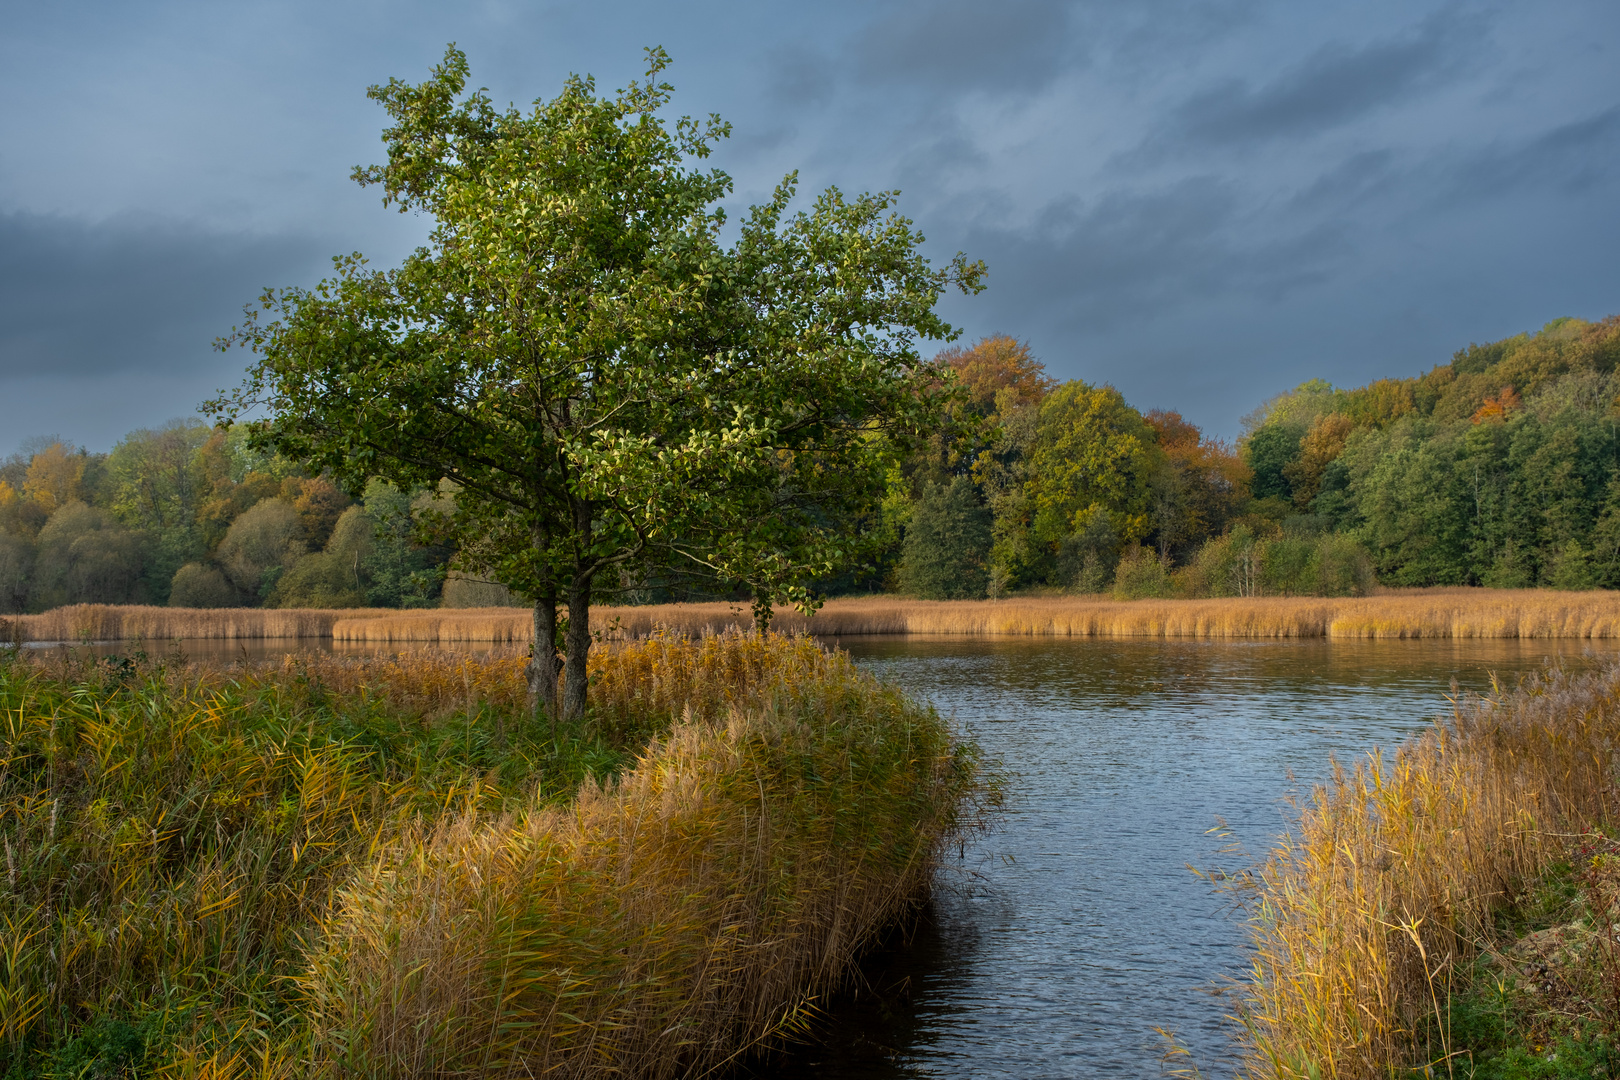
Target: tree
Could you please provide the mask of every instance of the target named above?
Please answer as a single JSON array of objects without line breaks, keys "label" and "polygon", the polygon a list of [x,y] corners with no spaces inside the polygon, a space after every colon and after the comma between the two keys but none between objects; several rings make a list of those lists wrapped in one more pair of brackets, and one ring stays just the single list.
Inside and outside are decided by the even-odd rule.
[{"label": "tree", "polygon": [[967,476],[957,476],[946,485],[929,484],[916,506],[904,543],[904,554],[899,574],[902,589],[924,599],[977,599],[985,597],[987,581],[986,562],[991,544],[991,514],[980,499],[973,483]]},{"label": "tree", "polygon": [[264,499],[233,521],[218,549],[217,556],[224,573],[243,596],[256,603],[268,597],[282,575],[289,571],[305,554],[301,524],[294,508],[282,499],[272,497]]},{"label": "tree", "polygon": [[[953,370],[967,393],[969,404],[982,415],[1005,413],[1011,406],[1036,405],[1057,386],[1057,382],[1046,375],[1044,365],[1036,358],[1028,344],[1006,335],[998,335],[981,339],[970,348],[950,347],[937,354],[934,361]],[[1009,390],[1013,392],[1010,398],[1002,393]]]},{"label": "tree", "polygon": [[[460,565],[534,600],[530,699],[555,717],[578,718],[585,708],[590,601],[622,580],[625,567],[702,573],[752,588],[763,619],[775,602],[814,606],[808,583],[861,556],[862,546],[843,525],[880,500],[890,452],[913,444],[938,413],[942,389],[913,346],[918,335],[950,341],[956,332],[933,312],[945,286],[979,289],[984,267],[961,258],[934,270],[917,252],[923,238],[890,209],[894,196],[824,193],[809,211],[786,217],[796,184],[790,175],[769,204],[750,211],[732,248],[721,246],[726,174],[687,168],[730,131],[717,117],[665,126],[657,115],[670,101],[663,50],[649,50],[649,80],[603,99],[590,79],[570,78],[559,96],[528,111],[495,109],[483,91],[465,94],[466,58],[452,46],[428,82],[371,87],[389,114],[388,164],[355,170],[360,183],[382,185],[385,205],[430,213],[438,222],[427,244],[392,272],[370,272],[359,255],[336,260],[336,275],[311,290],[271,291],[222,345],[245,344],[260,355],[241,389],[208,405],[224,421],[262,405],[269,417],[252,425],[254,443],[328,471],[355,494],[376,476],[410,491],[449,482],[455,501],[436,524],[458,542]],[[560,601],[569,609],[561,703],[553,648]]]},{"label": "tree", "polygon": [[1037,539],[1056,544],[1072,533],[1085,531],[1092,515],[1107,513],[1114,533],[1126,544],[1143,538],[1151,527],[1151,479],[1162,458],[1153,430],[1112,386],[1093,387],[1079,380],[1064,384],[1043,401],[1035,442],[1029,457],[1028,493],[1034,508],[1033,530]]},{"label": "tree", "polygon": [[197,525],[197,514],[206,490],[197,452],[210,439],[209,427],[196,420],[176,420],[156,429],[140,429],[125,436],[108,456],[107,467],[112,511],[124,525],[143,531],[153,541],[146,569],[149,590],[158,601],[166,601],[168,590],[179,567],[199,559],[205,553]]}]

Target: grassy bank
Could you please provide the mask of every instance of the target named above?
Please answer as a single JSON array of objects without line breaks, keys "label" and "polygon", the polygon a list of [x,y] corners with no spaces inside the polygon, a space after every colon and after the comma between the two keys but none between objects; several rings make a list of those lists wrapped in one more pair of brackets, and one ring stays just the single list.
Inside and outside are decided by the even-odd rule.
[{"label": "grassy bank", "polygon": [[[1581,678],[1554,676],[1486,701],[1463,701],[1448,721],[1387,755],[1376,752],[1335,774],[1305,805],[1298,825],[1236,889],[1253,911],[1253,970],[1240,988],[1239,1010],[1246,1032],[1247,1074],[1256,1077],[1384,1078],[1427,1067],[1430,1075],[1565,1076],[1529,1061],[1525,1071],[1489,1071],[1519,1053],[1476,1021],[1501,1003],[1485,1002],[1480,962],[1505,948],[1504,928],[1533,926],[1545,905],[1543,884],[1620,809],[1614,787],[1620,750],[1620,669]],[[1611,994],[1584,1036],[1613,1035],[1620,1017]],[[1611,898],[1596,905],[1599,936],[1614,941]],[[1511,964],[1497,972],[1504,984],[1536,978],[1536,971]],[[1547,1028],[1528,1024],[1529,1057],[1546,1050]]]},{"label": "grassy bank", "polygon": [[954,742],[940,719],[803,639],[736,635],[693,642],[658,637],[594,656],[595,711],[589,731],[556,743],[521,714],[523,656],[461,657],[420,652],[392,660],[289,659],[277,665],[203,668],[140,662],[0,662],[0,1076],[115,1075],[137,1065],[145,1076],[501,1076],[530,1074],[667,1076],[717,1063],[794,1025],[807,996],[830,984],[869,937],[914,902],[978,781],[972,749]]},{"label": "grassy bank", "polygon": [[[1165,637],[1219,639],[1311,638],[1400,639],[1620,638],[1620,592],[1460,589],[1392,591],[1358,598],[1248,598],[1117,601],[1093,597],[1026,597],[995,601],[921,601],[889,596],[833,599],[809,620],[790,610],[777,612],[774,629],[830,636],[889,634],[936,634],[980,636]],[[306,638],[327,639],[347,644],[389,646],[528,643],[533,618],[527,609],[501,608],[399,610],[190,609],[80,605],[36,615],[0,617],[0,638],[37,641]],[[694,636],[750,624],[746,604],[709,603],[592,608],[592,625],[637,638],[661,626]]]}]

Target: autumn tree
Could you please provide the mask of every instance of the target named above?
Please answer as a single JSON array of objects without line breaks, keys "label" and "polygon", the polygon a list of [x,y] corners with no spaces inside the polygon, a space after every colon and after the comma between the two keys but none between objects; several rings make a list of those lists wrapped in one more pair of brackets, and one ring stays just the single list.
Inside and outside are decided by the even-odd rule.
[{"label": "autumn tree", "polygon": [[1094,387],[1078,379],[1063,385],[1044,399],[1029,462],[1028,493],[1032,503],[1034,536],[1055,545],[1071,534],[1084,533],[1093,518],[1105,514],[1114,534],[1126,544],[1146,538],[1152,528],[1152,478],[1162,459],[1154,431],[1111,385]]},{"label": "autumn tree", "polygon": [[[880,500],[891,457],[916,442],[940,413],[937,381],[914,349],[917,336],[949,340],[956,334],[933,310],[945,286],[977,290],[984,268],[959,256],[946,269],[931,268],[918,251],[923,239],[892,207],[889,193],[848,198],[833,188],[793,216],[794,177],[743,218],[733,247],[720,242],[729,177],[689,167],[730,131],[721,120],[662,122],[672,89],[656,81],[668,57],[650,49],[648,81],[602,98],[590,79],[570,78],[559,96],[528,111],[497,109],[483,91],[466,93],[467,61],[453,46],[428,82],[371,88],[394,122],[384,133],[389,161],[354,174],[384,191],[384,204],[429,215],[437,222],[427,244],[391,271],[371,271],[359,255],[336,260],[336,275],[310,290],[271,291],[228,340],[259,354],[242,388],[209,406],[224,421],[262,407],[269,417],[253,424],[255,444],[326,470],[356,494],[375,476],[411,491],[450,482],[455,504],[438,522],[459,545],[463,563],[535,601],[531,699],[554,717],[578,718],[586,705],[590,602],[632,567],[701,572],[752,589],[762,616],[781,601],[814,607],[809,584],[860,554],[847,524]],[[568,607],[562,700],[553,648],[560,602]]]},{"label": "autumn tree", "polygon": [[1249,470],[1235,451],[1221,440],[1205,437],[1197,426],[1185,420],[1178,412],[1155,409],[1144,414],[1144,420],[1153,430],[1163,455],[1161,467],[1151,482],[1154,520],[1153,531],[1161,562],[1169,563],[1173,549],[1222,533],[1248,498]]}]

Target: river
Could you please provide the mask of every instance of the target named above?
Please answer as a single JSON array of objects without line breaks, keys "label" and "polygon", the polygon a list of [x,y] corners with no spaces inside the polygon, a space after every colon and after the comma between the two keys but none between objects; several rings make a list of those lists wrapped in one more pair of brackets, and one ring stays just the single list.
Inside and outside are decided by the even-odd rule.
[{"label": "river", "polygon": [[[1241,867],[1245,857],[1221,850],[1230,841],[1262,853],[1289,820],[1288,796],[1326,775],[1332,754],[1344,759],[1422,730],[1444,709],[1453,678],[1463,689],[1488,690],[1493,670],[1507,686],[1551,660],[1583,670],[1616,656],[1615,647],[1581,642],[1128,642],[1064,639],[913,639],[846,639],[859,664],[929,699],[982,743],[1008,774],[1011,798],[994,831],[978,839],[941,876],[934,901],[908,940],[896,939],[866,963],[861,993],[829,1004],[812,1044],[774,1057],[756,1071],[761,1076],[870,1080],[910,1077],[1152,1077],[1188,1062],[1162,1063],[1167,1044],[1154,1028],[1172,1030],[1205,1077],[1231,1076],[1235,1069],[1227,1004],[1211,991],[1244,968],[1242,924],[1222,897],[1186,868]],[[1230,839],[1210,833],[1224,819]]]}]

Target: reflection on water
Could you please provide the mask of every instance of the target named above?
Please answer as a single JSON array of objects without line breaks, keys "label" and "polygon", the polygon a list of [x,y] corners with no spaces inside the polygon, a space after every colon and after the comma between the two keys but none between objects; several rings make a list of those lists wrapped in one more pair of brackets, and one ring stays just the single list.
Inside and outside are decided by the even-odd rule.
[{"label": "reflection on water", "polygon": [[861,993],[829,1006],[818,1044],[775,1057],[758,1068],[759,1075],[833,1078],[1154,1076],[1163,1069],[1156,1025],[1176,1032],[1207,1077],[1233,1074],[1224,1003],[1207,990],[1243,967],[1241,926],[1209,887],[1185,868],[1236,862],[1207,831],[1223,818],[1250,852],[1262,851],[1286,821],[1290,771],[1305,785],[1325,774],[1331,753],[1345,757],[1421,729],[1442,709],[1453,677],[1465,689],[1488,690],[1493,670],[1507,683],[1553,659],[1570,668],[1587,668],[1616,655],[1613,646],[1580,642],[1129,642],[1084,640],[911,638],[845,640],[862,665],[927,697],[961,722],[1010,773],[1012,800],[998,827],[943,876],[935,899],[908,942],[896,938],[867,965]]},{"label": "reflection on water", "polygon": [[[1286,794],[1325,775],[1331,754],[1346,757],[1422,729],[1442,709],[1453,678],[1464,689],[1487,690],[1494,670],[1506,685],[1549,662],[1585,669],[1616,656],[1617,646],[1585,642],[1195,642],[914,638],[848,638],[843,643],[863,666],[931,700],[972,734],[1010,775],[1011,801],[996,830],[952,861],[919,925],[889,941],[867,964],[860,994],[828,1005],[815,1044],[775,1056],[754,1069],[759,1076],[884,1080],[906,1077],[1134,1077],[1160,1075],[1162,1046],[1154,1027],[1175,1031],[1207,1077],[1232,1075],[1224,1003],[1206,991],[1243,968],[1241,925],[1186,865],[1234,864],[1208,830],[1223,818],[1250,852],[1262,852],[1287,819]],[[330,641],[181,641],[189,659],[262,659],[312,649],[334,651]],[[103,654],[130,655],[131,642],[96,647]],[[376,647],[340,647],[336,651],[370,655]]]}]

